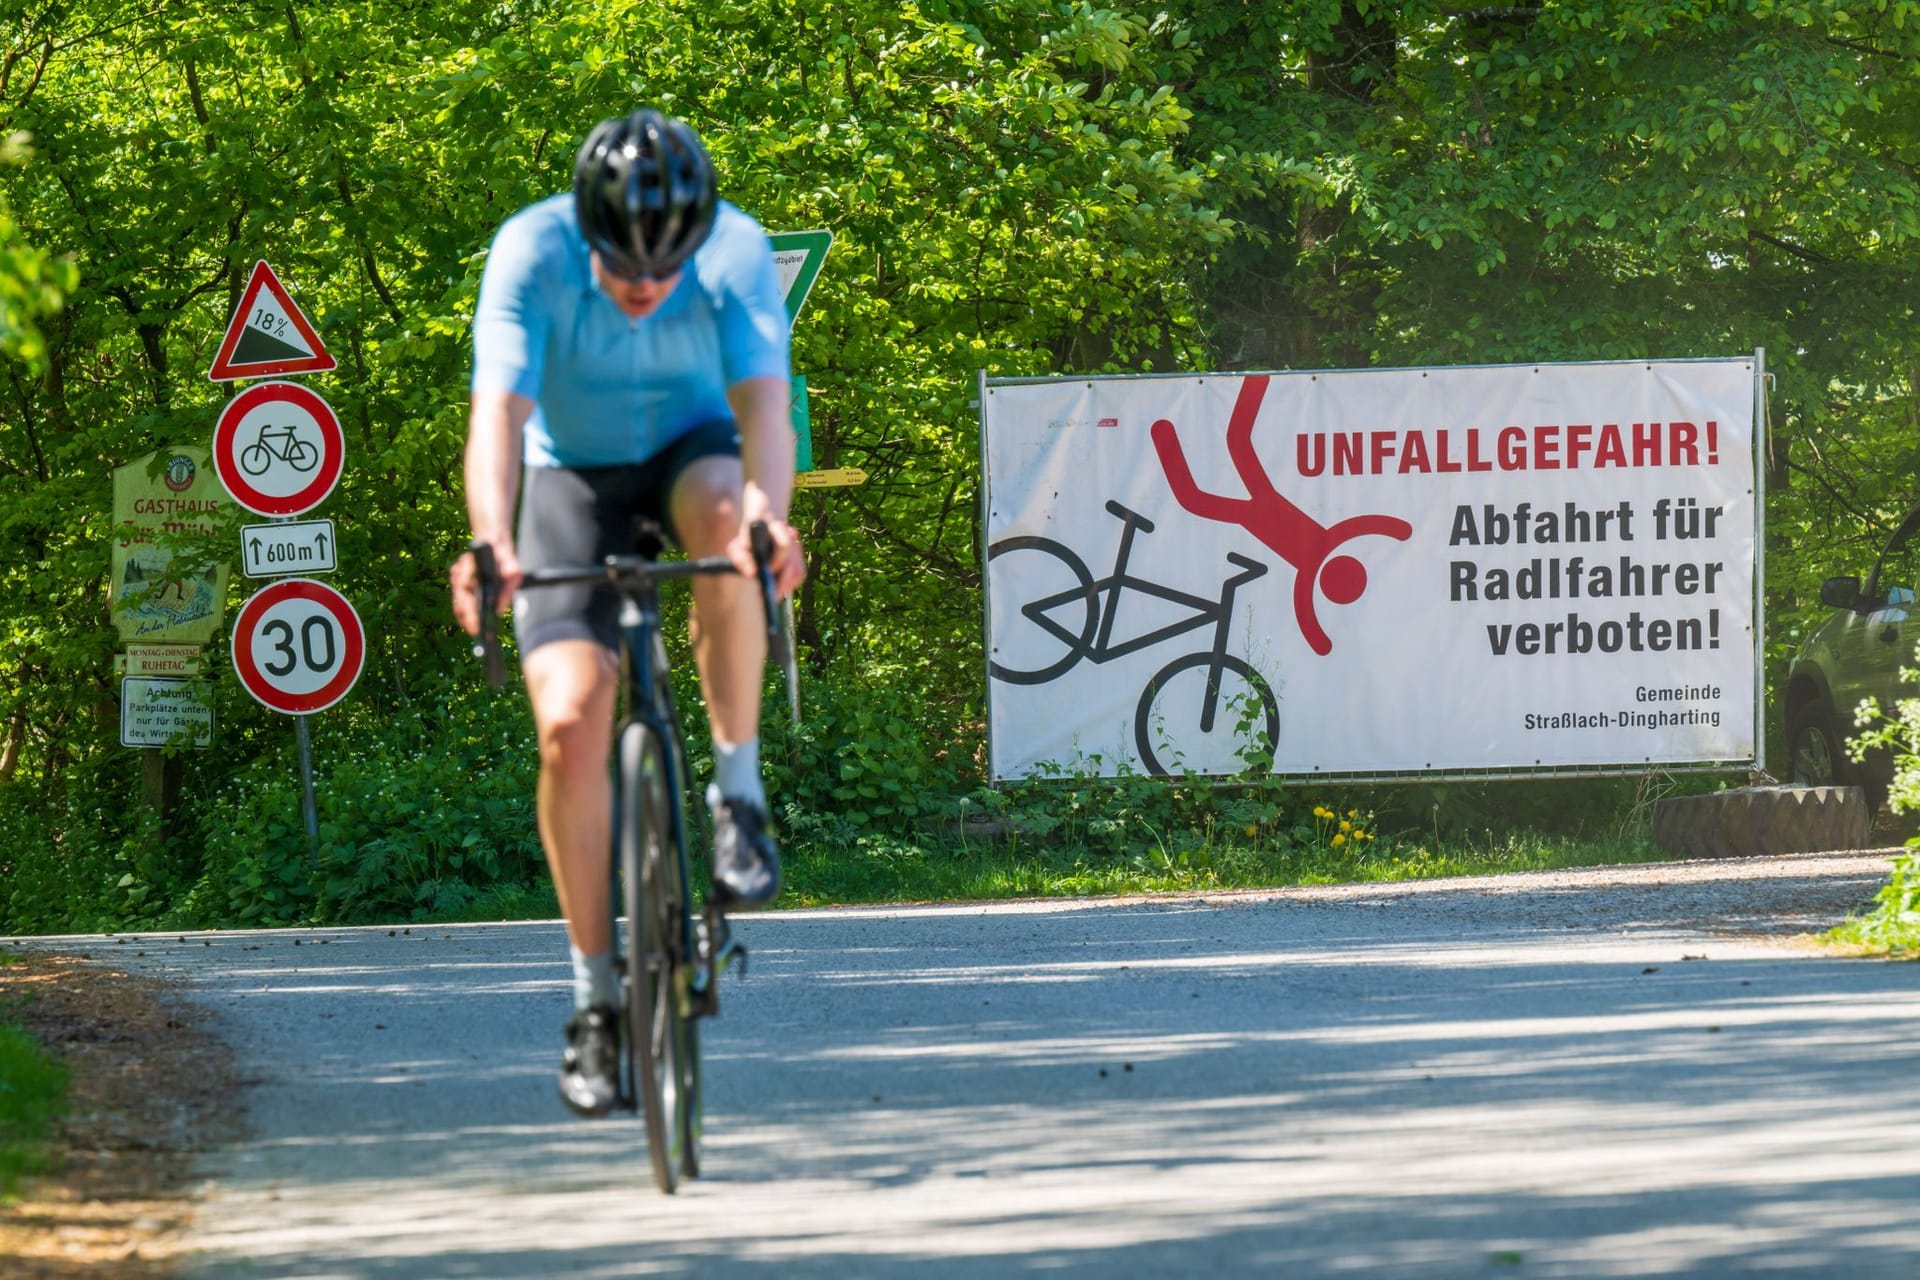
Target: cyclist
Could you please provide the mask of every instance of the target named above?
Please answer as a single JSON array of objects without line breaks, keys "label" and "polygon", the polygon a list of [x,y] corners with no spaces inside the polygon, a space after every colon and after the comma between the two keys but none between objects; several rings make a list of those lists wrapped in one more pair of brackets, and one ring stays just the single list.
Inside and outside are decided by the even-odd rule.
[{"label": "cyclist", "polygon": [[[789,416],[789,327],[769,241],[752,217],[717,196],[713,166],[695,130],[650,108],[598,124],[576,154],[573,189],[521,209],[498,229],[484,271],[477,304],[465,479],[474,541],[492,544],[507,599],[526,569],[632,552],[634,517],[651,518],[690,556],[728,555],[751,576],[750,522],[764,519],[772,532],[775,588],[784,597],[806,576],[799,538],[786,521],[796,456]],[[538,825],[567,926],[573,962],[574,1004],[559,1083],[562,1100],[580,1115],[604,1115],[617,1101],[618,988],[611,964],[609,753],[616,688],[617,604],[607,588],[579,586],[525,593],[512,607],[539,742]],[[757,729],[766,638],[761,598],[750,576],[695,578],[690,629],[713,736],[714,895],[728,909],[763,906],[778,892],[779,868],[759,767]],[[456,617],[471,635],[480,625],[476,570],[469,554],[451,572]]]}]

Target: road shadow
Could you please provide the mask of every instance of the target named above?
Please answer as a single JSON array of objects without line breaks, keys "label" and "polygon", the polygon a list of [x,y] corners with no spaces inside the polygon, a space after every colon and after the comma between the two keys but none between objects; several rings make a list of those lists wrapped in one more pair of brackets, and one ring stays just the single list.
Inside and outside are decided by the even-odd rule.
[{"label": "road shadow", "polygon": [[[824,913],[745,920],[753,976],[727,987],[724,1017],[706,1027],[707,1177],[670,1201],[650,1191],[639,1125],[569,1121],[551,1097],[566,974],[558,930],[449,932],[417,939],[343,930],[323,948],[270,938],[202,992],[259,1032],[324,1026],[291,1076],[270,1050],[255,1097],[262,1137],[215,1170],[236,1225],[210,1232],[202,1276],[1176,1276],[1219,1274],[1309,1276],[1909,1276],[1920,1236],[1911,1222],[1920,1104],[1913,970],[1701,937],[1687,888],[1501,894],[1468,883],[1212,904],[1188,901],[1018,912]],[[1774,875],[1731,913],[1871,895],[1874,873],[1835,875]]]}]

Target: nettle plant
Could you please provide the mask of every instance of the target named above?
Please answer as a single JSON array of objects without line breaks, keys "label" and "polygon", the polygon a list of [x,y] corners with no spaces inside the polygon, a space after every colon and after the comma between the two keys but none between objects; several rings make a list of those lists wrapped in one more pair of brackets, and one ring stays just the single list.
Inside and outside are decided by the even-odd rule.
[{"label": "nettle plant", "polygon": [[[1873,750],[1890,751],[1895,767],[1888,793],[1888,804],[1895,813],[1920,812],[1920,696],[1897,699],[1891,709],[1882,709],[1874,699],[1864,700],[1856,710],[1856,724],[1863,730],[1849,745],[1849,754],[1858,762]],[[1876,897],[1876,907],[1865,916],[1833,931],[1834,940],[1899,951],[1920,950],[1920,835],[1907,840],[1907,851],[1895,858],[1892,876]],[[1920,670],[1904,667],[1899,674],[1902,683],[1920,682]]]}]

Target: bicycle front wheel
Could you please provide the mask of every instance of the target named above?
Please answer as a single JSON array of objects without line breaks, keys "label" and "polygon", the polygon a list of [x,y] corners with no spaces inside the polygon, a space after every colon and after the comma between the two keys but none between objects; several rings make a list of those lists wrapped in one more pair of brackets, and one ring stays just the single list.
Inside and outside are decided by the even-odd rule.
[{"label": "bicycle front wheel", "polygon": [[682,1171],[696,1167],[692,1149],[697,1101],[698,1039],[684,987],[690,964],[690,903],[683,854],[676,840],[666,760],[660,737],[645,724],[628,724],[620,736],[619,779],[622,822],[618,838],[628,938],[625,1042],[632,1058],[656,1186],[668,1195],[675,1191]]},{"label": "bicycle front wheel", "polygon": [[1211,776],[1230,776],[1253,771],[1270,773],[1279,734],[1278,703],[1268,683],[1250,663],[1234,655],[1215,656],[1205,651],[1179,657],[1154,675],[1143,690],[1135,712],[1135,746],[1147,771],[1156,777],[1182,772]]}]

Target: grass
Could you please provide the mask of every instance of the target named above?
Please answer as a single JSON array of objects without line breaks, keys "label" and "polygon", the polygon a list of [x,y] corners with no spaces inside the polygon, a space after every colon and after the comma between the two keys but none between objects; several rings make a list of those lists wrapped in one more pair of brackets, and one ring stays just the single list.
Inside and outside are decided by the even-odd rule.
[{"label": "grass", "polygon": [[[961,812],[990,818],[1004,839],[960,835],[979,826],[947,822],[928,831],[876,830],[838,814],[788,808],[781,816],[786,907],[1101,896],[1417,880],[1660,860],[1664,856],[1647,838],[1644,807],[1631,790],[1568,792],[1586,807],[1559,806],[1586,834],[1546,833],[1495,818],[1509,791],[1435,793],[1416,809],[1400,808],[1390,832],[1360,795],[1339,804],[1265,787],[1229,789],[1127,778],[1060,782],[1019,791],[981,792],[959,803]],[[526,888],[496,888],[444,905],[431,918],[443,922],[548,918],[558,913],[550,888],[543,883]],[[1442,800],[1453,809],[1485,814],[1470,826],[1442,821]],[[1409,817],[1430,829],[1406,828]]]},{"label": "grass", "polygon": [[20,1181],[44,1168],[45,1153],[44,1140],[48,1127],[64,1106],[66,1095],[66,1070],[43,1053],[35,1040],[17,1024],[0,1015],[0,1204],[11,1200]]},{"label": "grass", "polygon": [[1896,857],[1890,879],[1877,895],[1875,908],[1863,916],[1852,918],[1820,937],[1823,942],[1855,954],[1905,959],[1920,957],[1920,839],[1908,841],[1908,851]]},{"label": "grass", "polygon": [[[783,907],[1077,897],[1417,880],[1662,860],[1666,856],[1645,840],[1495,833],[1423,841],[1392,837],[1346,842],[1344,848],[1195,840],[1164,842],[1152,839],[1133,848],[1097,849],[1082,843],[918,838],[878,833],[843,832],[785,842]],[[558,918],[559,910],[552,886],[544,880],[530,886],[500,886],[429,917],[432,923],[466,923]]]},{"label": "grass", "polygon": [[1345,848],[1285,843],[1155,841],[1133,849],[1108,850],[1035,841],[930,843],[880,835],[862,835],[843,842],[809,841],[793,845],[785,860],[787,888],[783,906],[1067,897],[1398,881],[1657,860],[1665,856],[1645,841],[1516,835],[1424,842],[1390,839],[1345,842]]}]

